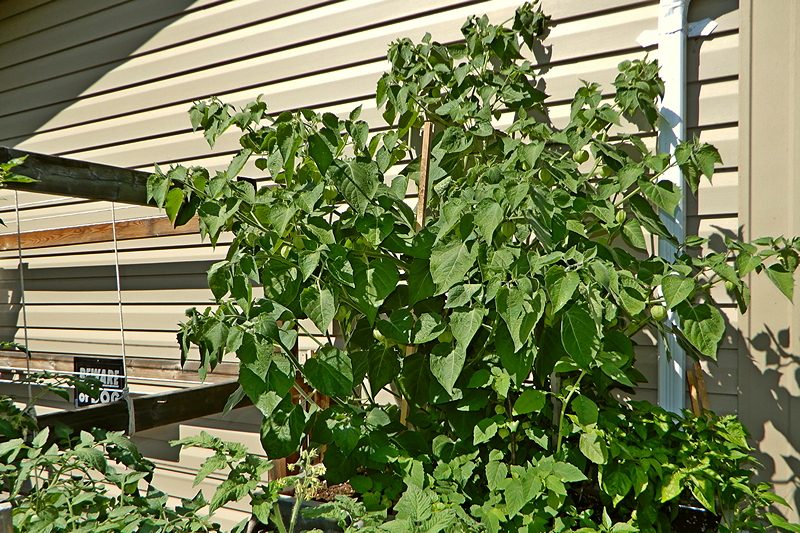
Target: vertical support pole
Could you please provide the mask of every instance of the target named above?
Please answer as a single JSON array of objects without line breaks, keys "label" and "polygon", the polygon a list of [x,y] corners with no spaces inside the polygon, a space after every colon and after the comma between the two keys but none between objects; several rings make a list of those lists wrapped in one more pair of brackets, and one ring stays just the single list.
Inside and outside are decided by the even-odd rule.
[{"label": "vertical support pole", "polygon": [[[427,207],[429,170],[431,142],[432,123],[428,121],[423,123],[422,134],[422,143],[420,157],[420,168],[418,184],[418,200],[416,212],[416,231],[418,232],[424,227]],[[401,423],[405,424],[407,418],[409,407],[406,399],[402,397],[400,406],[401,410]],[[413,352],[413,348],[410,344],[407,349],[407,355]]]},{"label": "vertical support pole", "polygon": [[424,226],[427,206],[430,154],[431,143],[432,123],[427,121],[423,124],[422,133],[422,143],[420,159],[420,167],[418,189],[418,201],[416,215],[416,232],[420,231]]}]

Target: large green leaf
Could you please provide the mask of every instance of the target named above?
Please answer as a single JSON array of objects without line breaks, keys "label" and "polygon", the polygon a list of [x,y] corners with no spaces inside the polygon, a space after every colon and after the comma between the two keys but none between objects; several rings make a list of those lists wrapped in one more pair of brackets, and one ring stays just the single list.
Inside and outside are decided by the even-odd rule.
[{"label": "large green leaf", "polygon": [[516,415],[522,415],[542,410],[545,406],[547,397],[544,391],[529,388],[524,390],[520,396],[518,397],[513,406],[513,413]]},{"label": "large green leaf", "polygon": [[662,180],[656,183],[644,179],[639,181],[640,188],[649,199],[671,216],[674,216],[675,210],[680,203],[683,197],[681,192],[674,183],[667,180]]},{"label": "large green leaf", "polygon": [[388,295],[395,290],[399,279],[399,271],[394,262],[384,256],[372,260],[367,263],[360,260],[351,260],[355,289],[349,293],[352,300],[359,306],[359,310],[367,316],[370,322],[374,322],[378,308]]},{"label": "large green leaf", "polygon": [[643,196],[635,195],[630,198],[629,202],[633,212],[644,228],[650,232],[668,240],[671,243],[676,246],[679,244],[677,240],[669,231],[654,210],[648,201]]},{"label": "large green leaf", "polygon": [[468,308],[467,307],[454,308],[450,316],[450,327],[458,348],[465,351],[482,324],[486,311],[483,307]]},{"label": "large green leaf", "polygon": [[327,331],[338,309],[338,300],[336,295],[327,284],[323,284],[318,287],[314,285],[306,287],[302,292],[300,296],[300,303],[303,310],[314,323],[317,327],[323,333]]},{"label": "large green leaf", "polygon": [[401,369],[400,360],[402,355],[396,346],[387,346],[377,343],[369,349],[369,362],[368,377],[372,393],[376,394],[381,388],[390,383],[399,375]]},{"label": "large green leaf", "polygon": [[354,385],[352,361],[347,353],[331,345],[326,345],[321,348],[310,358],[304,364],[304,371],[311,385],[320,392],[328,396],[346,396],[350,394]]},{"label": "large green leaf", "polygon": [[457,240],[444,244],[438,244],[431,250],[430,265],[432,279],[436,287],[436,294],[442,294],[455,284],[463,282],[467,274],[474,266],[477,254],[477,246]]},{"label": "large green leaf", "polygon": [[376,194],[381,178],[376,162],[370,161],[365,161],[358,159],[343,161],[335,158],[329,168],[329,174],[331,179],[350,205],[360,214],[364,214],[368,205]]},{"label": "large green leaf", "polygon": [[588,311],[579,305],[573,305],[564,315],[562,319],[561,336],[562,343],[566,351],[581,368],[588,370],[600,347],[600,340],[595,323]]},{"label": "large green leaf", "polygon": [[422,259],[414,259],[411,264],[408,273],[409,305],[413,305],[432,296],[436,290],[431,273],[429,261]]},{"label": "large green leaf", "polygon": [[692,306],[688,302],[684,302],[675,307],[680,319],[681,330],[688,341],[701,353],[716,360],[717,348],[723,337],[725,330],[725,321],[717,308],[707,303],[703,303]]},{"label": "large green leaf", "polygon": [[286,396],[272,415],[263,419],[261,429],[261,441],[265,452],[270,459],[277,459],[286,457],[296,451],[304,434],[305,420],[305,414],[301,405],[292,404],[291,396]]},{"label": "large green leaf", "polygon": [[411,342],[414,344],[423,344],[431,341],[435,339],[445,331],[446,325],[439,314],[435,313],[421,313],[413,326],[411,334]]},{"label": "large green leaf", "polygon": [[766,274],[773,283],[789,300],[793,300],[793,292],[794,284],[793,273],[787,270],[782,266],[778,264],[774,264],[765,270]]},{"label": "large green leaf", "polygon": [[538,292],[532,297],[516,287],[502,287],[498,292],[496,299],[497,310],[503,319],[507,326],[514,344],[514,351],[518,353],[528,341],[530,333],[544,312],[544,303],[542,295]]},{"label": "large green leaf", "polygon": [[550,295],[552,308],[551,312],[554,314],[560,310],[572,297],[580,282],[580,275],[575,271],[565,271],[563,266],[555,265],[549,269],[545,278],[545,284]]},{"label": "large green leaf", "polygon": [[688,298],[693,292],[695,288],[695,281],[691,278],[683,278],[679,275],[669,275],[662,278],[662,287],[664,298],[668,308],[671,309]]},{"label": "large green leaf", "polygon": [[434,348],[430,356],[430,369],[432,374],[447,392],[451,393],[454,385],[464,366],[466,355],[466,351],[459,348],[455,348],[449,344],[445,343],[439,343]]},{"label": "large green leaf", "polygon": [[497,227],[503,219],[503,209],[496,201],[487,198],[481,201],[477,206],[475,210],[475,220],[478,227],[485,240],[491,244],[493,235]]}]

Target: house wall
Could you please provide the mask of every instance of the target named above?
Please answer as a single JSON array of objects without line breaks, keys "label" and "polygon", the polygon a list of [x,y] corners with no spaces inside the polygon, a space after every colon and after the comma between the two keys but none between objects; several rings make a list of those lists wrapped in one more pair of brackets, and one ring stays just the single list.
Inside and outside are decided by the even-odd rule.
[{"label": "house wall", "polygon": [[[193,0],[0,0],[0,145],[143,170],[178,163],[224,169],[238,146],[235,134],[222,137],[213,150],[190,129],[187,112],[192,101],[214,95],[241,106],[262,93],[272,112],[307,107],[345,113],[361,103],[363,117],[375,127],[383,124],[374,104],[374,84],[385,69],[386,46],[398,37],[420,38],[428,31],[439,41],[458,40],[460,26],[468,15],[488,13],[493,22],[508,19],[520,0],[349,0],[345,1]],[[0,311],[0,339],[27,343],[35,353],[35,368],[70,369],[74,354],[120,355],[122,351],[113,242],[26,250],[21,263],[16,251],[0,252],[0,288],[6,304]],[[193,365],[181,370],[174,333],[186,307],[207,305],[211,295],[205,284],[205,269],[224,254],[224,245],[215,250],[195,236],[172,236],[118,242],[125,343],[134,392],[149,393],[197,382]],[[737,0],[694,0],[689,19],[713,18],[720,25],[711,36],[689,41],[689,132],[719,147],[725,162],[713,188],[704,183],[696,200],[690,200],[689,226],[705,236],[739,232],[739,12]],[[609,94],[619,61],[657,53],[654,47],[644,49],[635,41],[642,31],[657,28],[658,0],[543,0],[544,9],[555,22],[540,58],[555,121],[568,117],[568,101],[582,79],[601,82]],[[0,192],[0,214],[11,233],[112,221],[111,204],[9,191]],[[206,426],[224,435],[252,440],[259,417],[250,409],[225,418],[213,417],[138,434],[142,447],[160,462],[162,476],[179,494],[188,495],[197,459],[170,449],[164,442]],[[720,414],[739,411],[739,316],[729,300],[724,305],[730,325],[718,365],[707,367],[712,406]],[[656,351],[649,337],[641,336],[640,366],[650,380],[636,396],[656,401]],[[118,221],[158,215],[153,208],[117,205],[113,215]],[[237,371],[233,361],[209,379],[230,379]],[[250,165],[243,174],[257,178],[262,174]],[[25,365],[8,354],[3,364]],[[25,309],[22,305],[20,282],[25,284]],[[233,509],[226,520],[241,516]]]},{"label": "house wall", "polygon": [[[800,35],[800,1],[772,2],[742,0],[741,5],[743,17],[741,54],[741,150],[740,223],[745,237],[800,235],[800,106]],[[751,311],[740,324],[742,341],[739,352],[739,415],[758,443],[759,459],[764,466],[762,478],[773,482],[778,492],[788,499],[795,509],[793,515],[796,521],[800,507],[800,493],[797,489],[800,473],[800,353],[798,346],[800,313],[796,305],[788,301],[765,279],[752,276],[753,297]]]}]

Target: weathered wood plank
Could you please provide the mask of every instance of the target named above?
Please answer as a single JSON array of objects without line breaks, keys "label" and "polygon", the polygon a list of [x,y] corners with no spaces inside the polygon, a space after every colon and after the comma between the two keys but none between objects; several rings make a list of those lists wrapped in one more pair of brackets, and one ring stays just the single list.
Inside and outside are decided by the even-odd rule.
[{"label": "weathered wood plank", "polygon": [[25,163],[13,169],[15,173],[33,178],[39,181],[32,183],[9,183],[5,186],[9,189],[116,202],[138,205],[148,205],[146,185],[149,173],[129,169],[18,150],[0,146],[0,162],[4,163],[16,158],[27,156]]},{"label": "weathered wood plank", "polygon": [[[81,226],[24,232],[19,235],[15,234],[0,235],[0,251],[13,250],[19,247],[23,249],[31,249],[79,244],[110,242],[114,240],[114,229],[112,223],[101,223]],[[175,228],[167,217],[154,217],[148,218],[116,222],[116,240],[128,240],[164,236],[193,234],[199,232],[199,220],[195,218],[185,225]]]},{"label": "weathered wood plank", "polygon": [[[235,380],[216,384],[199,386],[181,390],[143,396],[133,400],[137,432],[210,415],[222,412],[228,398],[239,386]],[[124,401],[83,408],[78,410],[48,413],[38,417],[39,428],[55,426],[57,422],[63,423],[76,431],[87,430],[94,427],[114,431],[125,431],[128,426],[127,406]],[[253,404],[246,396],[236,407],[243,407]]]}]

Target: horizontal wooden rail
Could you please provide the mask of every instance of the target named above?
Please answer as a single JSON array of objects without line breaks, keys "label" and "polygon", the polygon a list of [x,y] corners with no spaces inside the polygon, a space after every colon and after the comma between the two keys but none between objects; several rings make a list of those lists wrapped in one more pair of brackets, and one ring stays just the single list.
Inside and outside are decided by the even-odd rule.
[{"label": "horizontal wooden rail", "polygon": [[[136,427],[137,432],[170,424],[183,422],[200,417],[221,413],[229,397],[239,386],[237,381],[228,381],[222,383],[198,386],[180,390],[143,396],[133,399]],[[70,411],[61,411],[44,414],[37,417],[39,428],[51,427],[59,423],[65,424],[76,431],[87,430],[97,428],[114,431],[125,431],[128,427],[128,410],[124,400],[112,403],[88,407]],[[236,407],[245,407],[253,404],[246,395]]]},{"label": "horizontal wooden rail", "polygon": [[[18,245],[23,249],[31,249],[70,245],[109,242],[114,240],[114,231],[112,223],[100,223],[88,225],[24,232],[17,234],[0,235],[0,251],[17,249]],[[116,222],[116,240],[126,240],[164,236],[193,234],[199,232],[199,222],[196,217],[185,225],[175,228],[166,216]]]},{"label": "horizontal wooden rail", "polygon": [[13,169],[14,173],[36,179],[34,183],[6,183],[8,189],[115,202],[138,205],[152,205],[147,203],[147,181],[150,173],[123,168],[13,149],[0,146],[0,163],[27,156],[23,164]]}]

